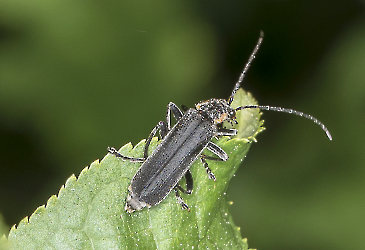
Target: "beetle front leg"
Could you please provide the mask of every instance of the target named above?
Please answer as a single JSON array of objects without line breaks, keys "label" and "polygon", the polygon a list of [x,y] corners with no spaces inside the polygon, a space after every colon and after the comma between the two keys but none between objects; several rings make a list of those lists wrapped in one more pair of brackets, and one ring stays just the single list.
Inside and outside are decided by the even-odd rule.
[{"label": "beetle front leg", "polygon": [[219,127],[216,136],[233,136],[237,134],[237,130],[235,129],[228,129]]}]

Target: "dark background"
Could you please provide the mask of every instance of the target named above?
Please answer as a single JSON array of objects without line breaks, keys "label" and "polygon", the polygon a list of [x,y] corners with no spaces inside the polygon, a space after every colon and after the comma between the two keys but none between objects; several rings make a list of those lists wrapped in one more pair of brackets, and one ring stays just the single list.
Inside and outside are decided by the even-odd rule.
[{"label": "dark background", "polygon": [[72,173],[78,174],[86,166],[96,159],[103,159],[107,146],[119,147],[131,141],[134,145],[147,136],[153,127],[164,118],[166,106],[169,101],[190,106],[199,101],[210,98],[227,98],[258,38],[260,29],[265,32],[264,42],[242,86],[254,95],[261,105],[279,106],[296,109],[314,115],[327,125],[333,136],[333,142],[329,141],[319,127],[303,118],[274,112],[264,112],[266,131],[259,136],[231,184],[229,194],[234,203],[232,210],[237,225],[241,227],[242,236],[248,238],[249,247],[260,249],[365,249],[365,156],[364,152],[365,90],[365,1],[359,1],[157,1],[86,1],[74,0],[52,1],[6,1],[0,1],[0,209],[8,228],[28,216],[58,190]]}]

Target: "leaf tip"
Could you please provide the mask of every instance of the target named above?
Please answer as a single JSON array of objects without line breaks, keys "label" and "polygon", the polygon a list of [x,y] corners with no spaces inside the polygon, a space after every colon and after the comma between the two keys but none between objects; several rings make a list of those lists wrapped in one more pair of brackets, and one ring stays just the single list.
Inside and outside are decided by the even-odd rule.
[{"label": "leaf tip", "polygon": [[77,180],[75,175],[73,173],[66,181],[65,185],[64,185],[66,188],[70,186],[71,185],[73,185],[76,181]]},{"label": "leaf tip", "polygon": [[56,195],[52,195],[48,200],[46,204],[46,208],[51,207],[55,205],[57,201],[57,199]]}]

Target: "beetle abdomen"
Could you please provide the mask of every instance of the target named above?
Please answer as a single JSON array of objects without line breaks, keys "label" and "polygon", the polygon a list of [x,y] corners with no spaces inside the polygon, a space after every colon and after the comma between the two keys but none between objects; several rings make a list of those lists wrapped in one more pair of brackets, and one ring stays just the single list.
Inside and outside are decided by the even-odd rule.
[{"label": "beetle abdomen", "polygon": [[[140,202],[144,202],[151,206],[158,204],[169,194],[171,190],[184,175],[191,165],[205,148],[209,142],[217,132],[217,127],[208,120],[202,117],[196,109],[190,109],[176,124],[142,165],[133,178],[130,188],[131,194],[131,199],[136,199]],[[131,201],[128,205],[132,205]]]}]

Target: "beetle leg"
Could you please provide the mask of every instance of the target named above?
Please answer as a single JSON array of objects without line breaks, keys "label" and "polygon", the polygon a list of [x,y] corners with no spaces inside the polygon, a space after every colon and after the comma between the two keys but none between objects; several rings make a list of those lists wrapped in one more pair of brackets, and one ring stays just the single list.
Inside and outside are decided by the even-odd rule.
[{"label": "beetle leg", "polygon": [[162,132],[162,134],[166,133],[163,131],[166,131],[166,124],[162,121],[160,121],[153,129],[150,134],[146,141],[145,147],[144,150],[144,158],[147,159],[148,155],[148,149],[153,138],[157,132],[157,130],[160,130],[160,135]]},{"label": "beetle leg", "polygon": [[190,210],[188,206],[180,196],[179,192],[176,186],[175,185],[175,189],[174,187],[176,197],[182,208],[183,209],[187,209],[190,213]]},{"label": "beetle leg", "polygon": [[210,160],[219,161],[224,161],[228,160],[228,156],[226,152],[217,145],[212,142],[209,142],[206,148],[219,157],[220,158],[209,156],[207,156],[202,154],[200,157],[201,161],[206,169],[207,174],[208,174],[210,179],[216,180],[215,175],[213,174],[206,161],[206,159]]},{"label": "beetle leg", "polygon": [[176,187],[181,191],[186,194],[192,194],[193,188],[193,178],[191,173],[190,170],[188,170],[185,175],[186,184],[186,188],[188,189],[184,190],[179,184],[176,184]]},{"label": "beetle leg", "polygon": [[193,190],[193,178],[191,173],[189,169],[188,169],[185,175],[186,185],[187,190],[187,194],[191,194]]},{"label": "beetle leg", "polygon": [[160,137],[161,141],[167,134],[168,133],[167,126],[166,122],[160,121],[159,123],[159,127],[156,129],[159,130]]},{"label": "beetle leg", "polygon": [[217,134],[215,135],[220,136],[233,136],[237,134],[237,130],[236,129],[232,129],[220,128],[219,126]]},{"label": "beetle leg", "polygon": [[148,150],[151,142],[158,130],[160,131],[160,135],[163,135],[163,138],[167,133],[167,128],[165,122],[161,121],[153,128],[153,129],[150,134],[146,141],[146,142],[144,150],[144,158],[137,158],[125,156],[119,153],[116,149],[112,147],[113,148],[108,147],[107,149],[109,152],[117,157],[121,158],[124,160],[130,161],[133,162],[143,162],[147,159],[148,155]]},{"label": "beetle leg", "polygon": [[168,104],[166,118],[167,127],[167,131],[165,135],[161,137],[163,138],[171,128],[171,113],[172,113],[174,117],[178,122],[184,114],[183,113],[178,107],[177,105],[172,102],[171,102]]},{"label": "beetle leg", "polygon": [[172,113],[176,120],[180,120],[183,115],[183,113],[174,103],[170,102],[167,109],[166,122],[161,121],[154,127],[146,141],[145,147],[144,150],[144,158],[137,158],[125,156],[121,154],[114,148],[112,148],[108,147],[107,151],[115,156],[131,162],[144,162],[146,158],[147,160],[148,154],[148,150],[151,142],[153,138],[156,134],[159,129],[160,136],[162,140],[163,139],[171,129],[171,113]]},{"label": "beetle leg", "polygon": [[144,162],[145,160],[145,158],[137,158],[125,156],[118,152],[115,148],[111,147],[112,148],[108,147],[107,149],[109,153],[114,155],[115,157],[122,158],[122,160],[126,161],[137,162]]},{"label": "beetle leg", "polygon": [[182,111],[177,107],[177,105],[172,102],[170,102],[167,108],[166,121],[167,122],[160,121],[151,132],[149,136],[146,141],[144,152],[144,158],[146,159],[148,156],[148,149],[153,137],[156,135],[158,129],[160,134],[161,139],[163,139],[171,129],[171,113],[172,113],[176,120],[180,120],[183,115]]},{"label": "beetle leg", "polygon": [[206,170],[207,173],[210,179],[213,179],[215,182],[216,180],[215,176],[209,167],[207,161],[206,163],[205,159],[216,160],[221,160],[220,158],[210,157],[205,155],[201,155],[200,158],[201,161]]},{"label": "beetle leg", "polygon": [[[208,142],[207,149],[216,155],[222,160],[224,161],[228,160],[228,156],[226,152],[221,148],[219,146],[212,142]],[[217,158],[212,157],[215,159]]]}]

